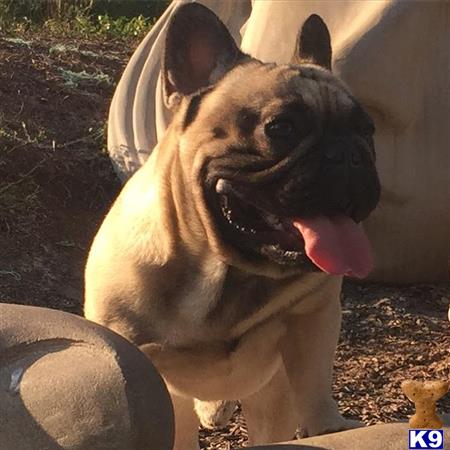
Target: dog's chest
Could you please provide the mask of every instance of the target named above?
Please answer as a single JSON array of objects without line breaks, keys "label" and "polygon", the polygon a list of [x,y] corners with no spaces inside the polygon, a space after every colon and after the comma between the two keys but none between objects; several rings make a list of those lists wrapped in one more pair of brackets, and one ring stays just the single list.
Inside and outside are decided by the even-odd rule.
[{"label": "dog's chest", "polygon": [[283,282],[265,277],[245,274],[234,268],[229,268],[225,277],[220,294],[208,312],[207,318],[210,323],[218,326],[223,325],[226,329],[230,329],[236,326],[243,321],[250,319],[256,315],[260,310],[270,306],[270,313],[276,313],[283,304],[283,300],[279,298],[279,287]]},{"label": "dog's chest", "polygon": [[[277,314],[297,299],[293,287],[299,282],[295,278],[287,280],[278,280],[252,275],[245,274],[233,268],[217,265],[211,266],[205,271],[193,273],[177,293],[175,304],[172,302],[173,314],[164,314],[167,320],[158,320],[158,326],[160,339],[168,344],[177,345],[190,345],[196,342],[229,341],[239,337],[241,328],[245,331]],[[241,327],[243,323],[247,324]]]},{"label": "dog's chest", "polygon": [[190,272],[190,276],[185,279],[184,283],[178,293],[178,299],[176,311],[177,321],[194,327],[203,326],[208,322],[208,317],[209,313],[215,306],[221,296],[224,282],[227,270],[225,265],[219,262],[213,261],[209,261],[209,263],[204,264],[202,268]]},{"label": "dog's chest", "polygon": [[[149,297],[158,305],[151,318],[151,327],[154,334],[154,339],[159,342],[177,346],[190,345],[195,342],[201,342],[211,339],[212,330],[209,318],[210,311],[214,309],[222,294],[223,285],[226,277],[227,267],[217,260],[206,258],[202,264],[192,264],[188,262],[177,264],[176,268],[169,268],[169,273],[161,272],[158,277],[153,277],[152,282],[148,287]],[[141,323],[141,330],[145,327],[145,323]]]}]

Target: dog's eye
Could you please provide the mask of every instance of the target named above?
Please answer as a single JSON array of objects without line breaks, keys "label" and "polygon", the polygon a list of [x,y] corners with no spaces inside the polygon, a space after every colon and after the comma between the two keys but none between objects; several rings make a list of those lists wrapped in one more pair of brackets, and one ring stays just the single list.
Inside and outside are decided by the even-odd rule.
[{"label": "dog's eye", "polygon": [[280,119],[270,122],[265,125],[265,134],[269,137],[273,139],[286,138],[290,137],[293,133],[295,128],[293,122],[289,120],[285,119]]}]

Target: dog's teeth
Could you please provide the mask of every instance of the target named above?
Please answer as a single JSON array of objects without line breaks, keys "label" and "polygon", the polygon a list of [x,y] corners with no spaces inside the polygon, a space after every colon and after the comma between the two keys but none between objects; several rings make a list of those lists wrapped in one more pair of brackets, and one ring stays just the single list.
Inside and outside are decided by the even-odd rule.
[{"label": "dog's teeth", "polygon": [[230,215],[227,215],[228,222],[237,230],[244,233],[251,234],[256,234],[256,230],[255,230],[252,228],[250,228],[250,229],[242,225],[237,224],[237,223],[232,220]]},{"label": "dog's teeth", "polygon": [[279,231],[283,231],[283,227],[281,223],[278,218],[274,215],[269,213],[265,213],[264,216],[265,221],[273,228]]},{"label": "dog's teeth", "polygon": [[225,195],[221,195],[221,200],[223,207],[228,208],[228,197]]},{"label": "dog's teeth", "polygon": [[272,225],[275,225],[278,221],[277,217],[269,213],[265,213],[264,216],[268,223]]},{"label": "dog's teeth", "polygon": [[219,179],[216,184],[216,192],[219,193],[219,194],[224,192],[224,181],[223,179]]},{"label": "dog's teeth", "polygon": [[[256,230],[250,227],[236,223],[233,218],[233,212],[229,206],[229,200],[228,196],[224,195],[220,195],[220,207],[223,215],[230,225],[232,225],[234,229],[239,231],[243,233],[252,234],[256,234]],[[222,183],[219,183],[225,180],[219,180],[218,183],[219,189]]]},{"label": "dog's teeth", "polygon": [[284,251],[284,256],[289,259],[294,260],[298,257],[299,253],[300,252],[294,251]]},{"label": "dog's teeth", "polygon": [[216,185],[215,189],[218,194],[225,194],[229,192],[230,191],[229,187],[229,183],[225,180],[223,179],[219,179],[216,184]]}]

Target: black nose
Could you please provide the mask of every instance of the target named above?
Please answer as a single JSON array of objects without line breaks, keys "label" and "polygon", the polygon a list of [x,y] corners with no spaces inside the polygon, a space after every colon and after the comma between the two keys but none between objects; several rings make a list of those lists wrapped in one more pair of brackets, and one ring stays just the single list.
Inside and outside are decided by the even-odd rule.
[{"label": "black nose", "polygon": [[347,145],[343,142],[338,142],[330,145],[326,148],[325,153],[325,157],[331,162],[337,164],[342,164],[346,163],[352,167],[358,167],[362,165],[363,159],[361,149],[351,146]]},{"label": "black nose", "polygon": [[276,190],[276,198],[279,203],[283,214],[294,217],[321,215],[332,216],[344,214],[352,218],[357,222],[365,219],[378,203],[380,194],[380,186],[373,156],[373,148],[350,137],[339,137],[329,138],[319,143],[309,155],[292,167],[288,173],[283,174],[284,181]]},{"label": "black nose", "polygon": [[322,150],[323,160],[322,175],[320,180],[321,202],[323,210],[331,215],[343,213],[359,221],[365,218],[376,205],[379,199],[379,183],[373,160],[368,149],[350,137],[331,137],[322,143]]}]

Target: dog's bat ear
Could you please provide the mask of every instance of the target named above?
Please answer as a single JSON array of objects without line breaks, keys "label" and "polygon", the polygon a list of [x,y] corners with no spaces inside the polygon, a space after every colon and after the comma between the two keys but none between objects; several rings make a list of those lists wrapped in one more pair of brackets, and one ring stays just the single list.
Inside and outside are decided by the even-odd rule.
[{"label": "dog's bat ear", "polygon": [[331,70],[331,62],[332,54],[330,34],[326,25],[320,16],[312,14],[303,24],[298,35],[295,54],[292,62],[297,63],[310,63],[318,65],[330,70]]},{"label": "dog's bat ear", "polygon": [[165,104],[171,109],[175,108],[181,96],[189,95],[198,90],[214,83],[239,62],[244,55],[239,49],[225,26],[213,12],[199,3],[189,3],[180,5],[174,13],[168,25],[162,64],[163,87]]}]

